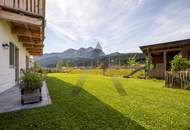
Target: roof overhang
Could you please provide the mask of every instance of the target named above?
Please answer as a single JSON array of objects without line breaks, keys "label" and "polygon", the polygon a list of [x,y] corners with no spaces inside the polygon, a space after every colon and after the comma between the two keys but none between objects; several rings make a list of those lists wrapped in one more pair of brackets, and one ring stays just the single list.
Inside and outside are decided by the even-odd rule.
[{"label": "roof overhang", "polygon": [[43,50],[44,44],[43,45],[44,37],[44,28],[45,22],[44,17],[37,16],[25,13],[26,12],[20,13],[22,12],[15,12],[15,10],[11,11],[12,10],[8,10],[5,8],[1,8],[0,6],[0,19],[2,19],[8,21],[11,25],[11,32],[17,35],[19,42],[23,43],[23,45],[30,54],[34,56],[38,56],[43,54]]},{"label": "roof overhang", "polygon": [[183,39],[185,40],[180,40],[168,42],[163,43],[153,44],[142,46],[140,46],[140,49],[144,52],[142,53],[147,53],[147,51],[154,51],[152,52],[159,50],[165,50],[174,48],[178,48],[177,49],[183,46],[190,46],[190,39]]}]

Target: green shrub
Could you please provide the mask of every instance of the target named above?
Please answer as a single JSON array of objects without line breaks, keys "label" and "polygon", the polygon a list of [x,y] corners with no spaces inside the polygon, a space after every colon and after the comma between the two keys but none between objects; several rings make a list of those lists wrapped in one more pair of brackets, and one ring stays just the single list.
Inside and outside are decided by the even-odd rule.
[{"label": "green shrub", "polygon": [[190,61],[189,61],[185,58],[183,58],[182,54],[177,54],[179,55],[175,55],[173,60],[170,62],[171,66],[171,69],[174,71],[180,71],[185,70],[188,65],[190,65]]},{"label": "green shrub", "polygon": [[36,73],[37,72],[41,71],[41,67],[40,64],[39,64],[36,62],[34,62],[33,65],[33,69]]},{"label": "green shrub", "polygon": [[128,65],[131,67],[132,67],[137,64],[136,59],[136,57],[134,56],[130,57],[129,57],[128,61]]},{"label": "green shrub", "polygon": [[43,78],[42,78],[43,76],[41,74],[27,70],[23,72],[24,74],[25,75],[21,78],[20,87],[22,89],[26,89],[24,90],[29,89],[36,89],[41,87],[42,85]]}]

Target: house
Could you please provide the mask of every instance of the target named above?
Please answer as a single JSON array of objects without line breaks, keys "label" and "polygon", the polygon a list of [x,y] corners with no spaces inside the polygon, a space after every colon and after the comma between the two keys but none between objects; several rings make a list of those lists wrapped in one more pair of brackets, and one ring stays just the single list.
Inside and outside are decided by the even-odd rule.
[{"label": "house", "polygon": [[149,75],[152,77],[159,78],[164,78],[165,72],[166,71],[171,70],[171,67],[170,62],[173,58],[175,55],[180,53],[182,54],[184,58],[190,59],[190,39],[184,39],[186,40],[181,40],[164,43],[154,44],[150,45],[142,46],[140,48],[143,52],[148,58],[153,65],[153,68],[149,71]]},{"label": "house", "polygon": [[30,67],[32,61],[31,56],[39,56],[43,54],[43,49],[44,45],[43,44],[44,39],[45,7],[45,0],[0,0],[0,93],[16,85],[18,82],[21,75],[21,69],[25,69]]}]

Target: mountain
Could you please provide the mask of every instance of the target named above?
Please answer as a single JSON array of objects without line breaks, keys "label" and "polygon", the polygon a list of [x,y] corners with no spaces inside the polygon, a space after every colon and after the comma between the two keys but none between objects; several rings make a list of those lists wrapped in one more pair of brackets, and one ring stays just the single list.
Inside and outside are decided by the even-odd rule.
[{"label": "mountain", "polygon": [[108,55],[109,56],[118,56],[122,54],[118,52],[117,52],[115,52]]},{"label": "mountain", "polygon": [[40,65],[47,67],[52,66],[52,65],[57,63],[57,61],[62,59],[66,59],[70,61],[78,61],[82,59],[84,60],[85,59],[92,59],[105,56],[105,54],[101,48],[101,46],[99,43],[97,44],[98,48],[97,47],[95,48],[90,47],[88,48],[81,48],[77,50],[73,49],[69,49],[63,52],[59,53],[53,53],[45,54],[41,57],[38,57],[33,60],[37,61]]},{"label": "mountain", "polygon": [[101,64],[102,62],[107,61],[112,61],[112,64],[118,65],[118,61],[121,65],[126,65],[126,64],[128,61],[129,57],[135,56],[135,57],[137,61],[142,63],[144,61],[144,57],[142,53],[122,53],[116,52],[106,55],[105,54],[99,42],[95,48],[90,47],[86,48],[74,49],[69,49],[59,53],[54,53],[44,54],[43,56],[35,58],[34,60],[44,67],[55,67],[57,62],[58,61],[63,60],[64,64],[70,66],[97,66]]},{"label": "mountain", "polygon": [[34,60],[39,63],[41,66],[46,67],[55,67],[55,66],[57,62],[58,61],[63,59],[56,56],[49,56],[51,57],[47,56],[43,58],[40,58]]},{"label": "mountain", "polygon": [[103,50],[99,42],[98,41],[96,48],[96,49]]}]

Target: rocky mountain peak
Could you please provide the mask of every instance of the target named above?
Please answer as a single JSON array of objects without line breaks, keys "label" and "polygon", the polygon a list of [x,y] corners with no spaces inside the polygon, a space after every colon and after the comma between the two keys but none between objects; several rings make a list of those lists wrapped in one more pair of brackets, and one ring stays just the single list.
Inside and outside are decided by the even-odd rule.
[{"label": "rocky mountain peak", "polygon": [[103,50],[101,44],[98,42],[95,49]]}]

